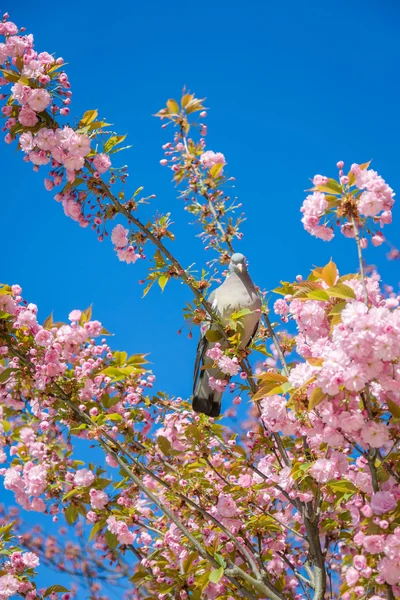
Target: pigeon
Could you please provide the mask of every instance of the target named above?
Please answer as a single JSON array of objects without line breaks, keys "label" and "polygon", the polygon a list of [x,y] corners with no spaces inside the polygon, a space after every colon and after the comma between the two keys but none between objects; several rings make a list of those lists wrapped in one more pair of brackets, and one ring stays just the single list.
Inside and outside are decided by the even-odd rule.
[{"label": "pigeon", "polygon": [[[227,325],[232,314],[243,309],[248,309],[253,312],[247,314],[240,318],[239,328],[240,334],[240,342],[239,349],[244,349],[249,345],[257,331],[261,315],[262,302],[248,273],[246,266],[246,259],[242,253],[234,253],[231,258],[226,279],[221,285],[210,294],[208,300],[223,325]],[[215,342],[207,341],[206,332],[210,330],[218,330],[216,324],[209,325],[203,324],[201,331],[201,336],[198,344],[194,369],[194,378],[192,408],[195,412],[205,414],[209,416],[216,417],[220,416],[222,393],[211,388],[209,381],[210,377],[220,378],[227,380],[227,376],[222,373],[218,368],[212,368],[213,361],[206,353],[215,346]],[[228,347],[228,342],[222,338],[220,342],[222,351]]]}]

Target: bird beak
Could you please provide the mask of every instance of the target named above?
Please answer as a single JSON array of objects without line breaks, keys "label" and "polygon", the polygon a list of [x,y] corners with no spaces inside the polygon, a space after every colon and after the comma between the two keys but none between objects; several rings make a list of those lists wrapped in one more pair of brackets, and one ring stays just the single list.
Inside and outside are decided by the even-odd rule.
[{"label": "bird beak", "polygon": [[243,270],[243,264],[241,263],[240,262],[237,266],[237,267],[240,271],[241,273]]}]

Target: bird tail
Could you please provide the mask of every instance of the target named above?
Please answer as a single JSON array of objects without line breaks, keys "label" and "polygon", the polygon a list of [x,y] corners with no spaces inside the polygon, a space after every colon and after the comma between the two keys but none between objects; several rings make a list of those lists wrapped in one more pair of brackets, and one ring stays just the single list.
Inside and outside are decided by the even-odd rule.
[{"label": "bird tail", "polygon": [[214,390],[210,387],[209,382],[210,372],[205,370],[204,370],[196,383],[193,396],[192,406],[194,411],[198,413],[202,413],[212,417],[217,417],[220,415],[221,407],[222,393]]},{"label": "bird tail", "polygon": [[192,406],[194,411],[198,413],[202,413],[207,415],[211,417],[217,417],[220,415],[221,407],[221,402],[222,394],[211,391],[208,395],[196,395],[193,397]]}]

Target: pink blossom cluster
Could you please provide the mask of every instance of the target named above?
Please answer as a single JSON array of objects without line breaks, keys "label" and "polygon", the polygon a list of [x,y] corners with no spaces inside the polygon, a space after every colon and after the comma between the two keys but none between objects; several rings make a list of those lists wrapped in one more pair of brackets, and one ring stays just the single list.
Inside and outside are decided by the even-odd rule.
[{"label": "pink blossom cluster", "polygon": [[[6,120],[2,131],[8,131],[5,138],[6,144],[18,140],[19,146],[25,154],[24,161],[33,163],[35,172],[43,165],[51,165],[51,171],[44,181],[45,188],[50,192],[55,187],[67,184],[71,187],[65,188],[55,196],[56,200],[61,201],[66,215],[86,227],[90,218],[97,227],[103,224],[103,216],[89,214],[88,218],[85,217],[84,203],[88,196],[87,190],[77,188],[85,182],[89,175],[99,178],[109,170],[111,163],[110,154],[103,152],[94,152],[91,148],[91,138],[96,134],[95,130],[90,133],[87,129],[77,131],[67,126],[61,127],[53,117],[59,112],[63,117],[68,114],[72,95],[67,73],[58,71],[64,63],[62,58],[55,59],[52,55],[46,52],[37,53],[34,49],[33,35],[18,35],[18,27],[13,23],[6,20],[1,24],[5,42],[0,44],[0,64],[5,70],[5,77],[0,77],[0,86],[11,85],[10,95],[1,94],[1,99],[8,98],[8,102],[2,109],[2,113]],[[136,259],[133,252],[125,251],[127,261],[132,262]]]},{"label": "pink blossom cluster", "polygon": [[[394,192],[377,172],[368,168],[367,164],[363,165],[353,164],[348,175],[344,175],[343,169],[344,165],[343,161],[339,161],[337,165],[339,169],[339,182],[320,175],[314,176],[313,181],[314,186],[313,193],[307,196],[300,210],[303,214],[302,221],[304,227],[309,233],[326,241],[330,241],[334,237],[333,228],[334,222],[340,226],[342,234],[346,237],[354,238],[359,229],[361,236],[361,244],[364,249],[367,245],[366,234],[371,233],[371,241],[374,246],[380,245],[386,240],[380,230],[371,231],[370,227],[377,224],[381,227],[392,222],[392,209],[394,202]],[[321,218],[325,218],[325,223],[321,225]],[[330,226],[326,225],[329,221],[333,222]]]},{"label": "pink blossom cluster", "polygon": [[135,263],[142,256],[136,252],[136,248],[130,245],[129,244],[128,236],[129,230],[118,224],[112,229],[111,239],[115,247],[119,260],[128,263]]},{"label": "pink blossom cluster", "polygon": [[136,535],[129,531],[127,524],[125,522],[117,520],[114,516],[110,516],[107,520],[107,526],[109,531],[114,534],[117,538],[119,543],[127,545],[131,544],[135,541]]},{"label": "pink blossom cluster", "polygon": [[376,217],[381,213],[379,221],[381,226],[392,222],[391,210],[394,203],[394,192],[377,172],[371,169],[361,169],[359,165],[353,164],[350,171],[356,176],[356,185],[362,192],[358,199],[358,207],[361,215],[368,217]]},{"label": "pink blossom cluster", "polygon": [[312,235],[325,241],[331,241],[334,236],[333,228],[320,223],[321,219],[325,214],[328,204],[324,193],[316,192],[306,197],[300,210],[303,213],[302,222],[306,231]]},{"label": "pink blossom cluster", "polygon": [[40,497],[47,488],[47,478],[48,466],[42,463],[36,465],[29,460],[23,467],[19,465],[3,470],[4,480],[4,487],[9,490],[14,492],[17,502],[26,510],[32,510],[42,512],[46,509],[43,501]]},{"label": "pink blossom cluster", "polygon": [[222,352],[221,344],[217,342],[207,351],[207,356],[212,359],[222,373],[229,376],[229,377],[237,375],[240,371],[239,360],[235,357],[232,358]]},{"label": "pink blossom cluster", "polygon": [[[32,346],[28,354],[34,369],[29,371],[29,395],[26,390],[21,398],[19,379],[15,376],[25,371],[19,357],[8,355],[8,366],[0,364],[0,373],[8,374],[0,383],[0,418],[4,418],[3,411],[15,411],[18,433],[10,451],[14,459],[13,465],[1,470],[5,487],[15,493],[16,501],[28,510],[44,511],[46,507],[43,496],[58,469],[65,470],[62,460],[47,444],[60,434],[54,423],[57,413],[56,398],[44,392],[49,384],[58,380],[61,375],[69,374],[69,381],[76,386],[76,397],[81,403],[80,408],[94,418],[102,409],[101,398],[117,395],[112,404],[105,412],[115,415],[133,431],[147,432],[152,426],[152,419],[148,411],[137,406],[141,401],[144,388],[152,387],[155,377],[132,368],[132,375],[123,393],[111,384],[111,378],[102,372],[108,365],[113,355],[104,338],[98,345],[94,338],[104,333],[100,321],[90,320],[90,311],[73,310],[70,314],[70,324],[49,324],[46,329],[37,322],[37,306],[23,301],[21,287],[16,285],[7,291],[2,287],[0,295],[0,309],[10,316],[11,333],[22,330],[25,337],[30,335]],[[108,502],[107,493],[91,488],[97,476],[88,468],[76,468],[62,475],[67,491],[79,488],[83,494],[90,487],[90,500],[92,508],[101,510]],[[3,463],[7,461],[6,447],[9,442],[0,426],[0,459]],[[21,426],[18,420],[24,413],[25,405],[30,407],[28,426]],[[7,356],[9,351],[8,346],[1,346],[2,356]],[[135,406],[135,421],[132,420],[131,409]],[[16,458],[20,452],[22,459],[19,464]],[[28,451],[31,460],[27,461],[25,457]]]},{"label": "pink blossom cluster", "polygon": [[[215,152],[209,150],[202,153],[200,157],[200,162],[205,169],[209,169],[216,165],[226,165],[226,160],[224,155],[220,152],[215,153]],[[220,173],[222,173],[222,169]]]}]

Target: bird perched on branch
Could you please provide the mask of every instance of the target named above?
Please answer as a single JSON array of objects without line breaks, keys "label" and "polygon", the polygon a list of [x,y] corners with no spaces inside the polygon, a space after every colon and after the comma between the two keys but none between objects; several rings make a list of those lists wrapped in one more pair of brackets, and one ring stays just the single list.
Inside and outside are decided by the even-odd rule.
[{"label": "bird perched on branch", "polygon": [[[243,314],[238,320],[240,340],[239,350],[246,348],[249,344],[257,331],[261,314],[261,300],[247,270],[245,257],[239,253],[234,253],[231,258],[226,279],[222,284],[210,294],[208,300],[222,324],[226,326],[234,314],[242,310]],[[212,367],[214,360],[207,356],[207,352],[214,347],[216,342],[211,340],[219,335],[209,335],[210,331],[218,332],[218,327],[215,323],[209,326],[203,325],[197,349],[194,371],[193,399],[192,403],[193,411],[215,417],[220,416],[222,393],[212,388],[210,384],[210,377],[228,380],[227,376],[222,374],[218,368]],[[223,350],[229,347],[228,341],[221,336],[219,342]]]}]

